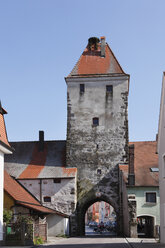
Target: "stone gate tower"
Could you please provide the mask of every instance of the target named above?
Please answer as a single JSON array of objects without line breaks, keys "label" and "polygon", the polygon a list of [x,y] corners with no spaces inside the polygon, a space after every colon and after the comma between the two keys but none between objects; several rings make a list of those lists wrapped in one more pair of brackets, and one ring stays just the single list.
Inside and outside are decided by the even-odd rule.
[{"label": "stone gate tower", "polygon": [[84,235],[84,221],[85,213],[89,206],[95,202],[103,200],[111,204],[114,208],[118,217],[118,230],[122,231],[120,219],[119,188],[118,167],[119,163],[128,163],[128,126],[127,111],[129,79],[129,75],[125,74],[109,46],[105,41],[105,37],[98,38],[93,37],[88,40],[88,44],[72,71],[66,79],[67,87],[67,106],[68,110],[67,123],[67,134],[66,163],[68,167],[77,167],[78,171],[77,186],[77,206],[75,212],[71,218],[71,235]]}]

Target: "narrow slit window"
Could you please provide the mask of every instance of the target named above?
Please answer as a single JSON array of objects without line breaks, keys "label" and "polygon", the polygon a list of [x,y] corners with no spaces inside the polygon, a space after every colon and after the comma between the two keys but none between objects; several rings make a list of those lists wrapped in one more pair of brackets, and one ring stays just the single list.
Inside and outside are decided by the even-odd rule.
[{"label": "narrow slit window", "polygon": [[106,92],[112,94],[113,94],[113,86],[111,85],[106,85]]},{"label": "narrow slit window", "polygon": [[80,84],[80,92],[82,95],[85,91],[85,85],[84,84]]},{"label": "narrow slit window", "polygon": [[47,196],[44,197],[44,202],[51,202],[51,197]]},{"label": "narrow slit window", "polygon": [[99,118],[98,117],[94,117],[93,120],[93,124],[94,126],[98,126],[99,124]]}]

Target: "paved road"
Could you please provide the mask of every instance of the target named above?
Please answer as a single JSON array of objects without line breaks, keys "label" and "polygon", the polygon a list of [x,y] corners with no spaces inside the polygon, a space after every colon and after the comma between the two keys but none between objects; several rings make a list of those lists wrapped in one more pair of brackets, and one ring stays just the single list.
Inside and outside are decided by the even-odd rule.
[{"label": "paved road", "polygon": [[101,233],[93,231],[93,228],[88,227],[90,226],[85,226],[85,234],[88,236],[92,236],[90,235],[94,236],[92,235],[96,236],[100,236],[98,235],[103,236],[101,235],[108,236],[116,236],[116,233],[111,231],[111,232],[105,230]]},{"label": "paved road", "polygon": [[60,239],[55,241],[55,243],[44,245],[44,247],[49,248],[47,247],[54,248],[52,247],[59,248],[131,248],[131,246],[127,243],[126,239],[122,238],[112,238],[105,236],[92,236],[90,237],[76,238]]},{"label": "paved road", "polygon": [[[128,239],[120,238],[115,238],[104,236],[96,236],[92,235],[94,236],[79,238],[59,238],[55,237],[51,239],[48,243],[40,246],[40,248],[165,248],[165,245],[160,244],[158,243],[153,239],[138,239],[126,238]],[[21,247],[13,247],[12,248],[19,248]],[[2,247],[0,248],[6,248],[8,247]],[[32,248],[30,247],[25,247],[28,248]]]}]

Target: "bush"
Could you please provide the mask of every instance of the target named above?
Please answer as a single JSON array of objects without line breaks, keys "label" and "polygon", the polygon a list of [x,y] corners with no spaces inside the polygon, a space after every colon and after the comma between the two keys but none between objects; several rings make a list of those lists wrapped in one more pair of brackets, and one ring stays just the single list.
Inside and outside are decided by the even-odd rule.
[{"label": "bush", "polygon": [[34,242],[33,240],[34,244],[35,245],[39,245],[44,243],[43,238],[39,236],[38,237],[34,237]]},{"label": "bush", "polygon": [[4,209],[3,214],[3,222],[7,224],[11,222],[12,216],[12,211],[10,210]]}]

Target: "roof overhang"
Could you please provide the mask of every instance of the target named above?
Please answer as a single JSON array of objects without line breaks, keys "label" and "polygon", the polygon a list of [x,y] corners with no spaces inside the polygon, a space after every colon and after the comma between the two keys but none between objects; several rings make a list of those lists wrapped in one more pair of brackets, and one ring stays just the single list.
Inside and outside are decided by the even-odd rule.
[{"label": "roof overhang", "polygon": [[4,153],[5,154],[12,154],[13,150],[13,148],[12,148],[4,143],[5,142],[0,141],[0,151]]}]

